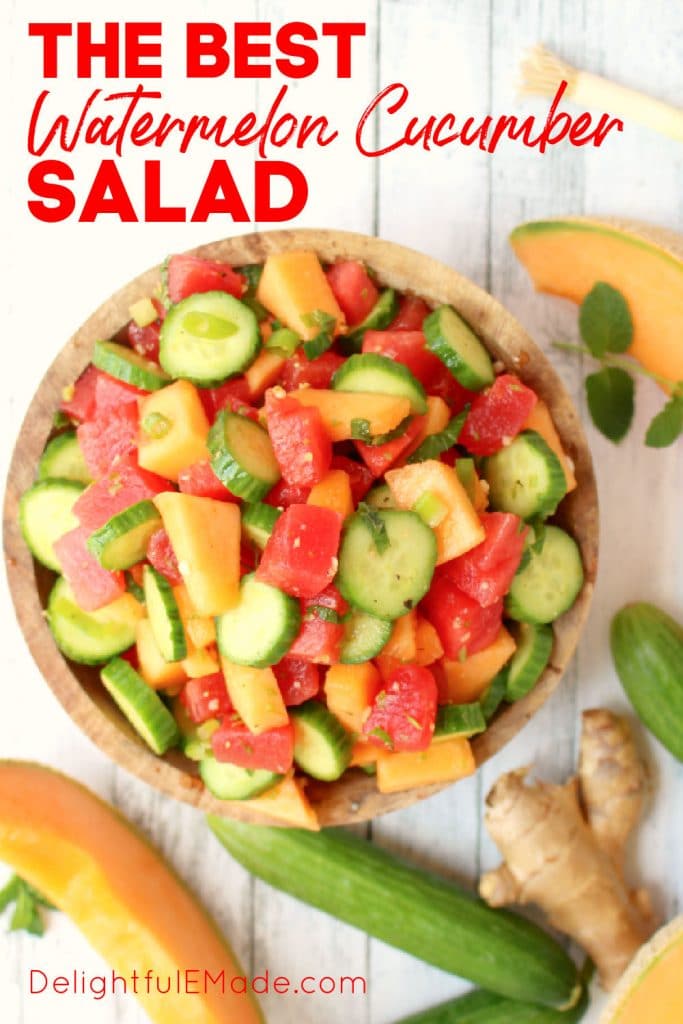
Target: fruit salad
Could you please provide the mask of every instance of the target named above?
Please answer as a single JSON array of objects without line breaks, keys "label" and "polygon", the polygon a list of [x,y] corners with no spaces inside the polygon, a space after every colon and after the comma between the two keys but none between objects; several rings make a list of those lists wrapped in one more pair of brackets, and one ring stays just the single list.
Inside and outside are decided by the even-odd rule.
[{"label": "fruit salad", "polygon": [[191,255],[173,255],[164,267],[160,294],[139,298],[118,335],[95,342],[91,364],[64,393],[53,434],[38,465],[37,481],[21,498],[23,537],[36,559],[56,574],[46,613],[58,649],[73,662],[99,666],[102,684],[146,744],[160,756],[179,745],[211,793],[223,800],[252,800],[282,791],[303,801],[306,778],[332,783],[351,770],[372,774],[382,794],[459,778],[475,770],[470,737],[483,732],[502,704],[522,698],[535,686],[553,652],[552,622],[571,607],[583,585],[582,559],[574,538],[549,520],[577,480],[546,405],[526,382],[493,361],[482,342],[454,308],[381,286],[371,269],[352,259],[325,265],[312,250],[271,253],[262,265],[236,267]]}]

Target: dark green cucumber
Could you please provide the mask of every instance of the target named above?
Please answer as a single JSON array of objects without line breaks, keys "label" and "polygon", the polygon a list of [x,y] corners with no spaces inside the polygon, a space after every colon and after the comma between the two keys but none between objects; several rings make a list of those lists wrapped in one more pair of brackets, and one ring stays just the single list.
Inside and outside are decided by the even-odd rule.
[{"label": "dark green cucumber", "polygon": [[55,479],[46,479],[38,482],[22,494],[19,504],[19,524],[25,541],[33,556],[42,564],[56,572],[60,572],[60,566],[53,546],[56,541],[79,525],[72,509],[83,489],[83,484],[73,480]]},{"label": "dark green cucumber", "polygon": [[39,461],[38,468],[38,480],[58,478],[80,482],[85,485],[91,482],[92,478],[85,462],[75,430],[68,430],[50,439]]},{"label": "dark green cucumber", "polygon": [[101,670],[100,675],[103,685],[129,722],[149,747],[158,755],[162,755],[180,741],[180,733],[174,716],[159,696],[131,666],[128,662],[120,658],[115,658]]},{"label": "dark green cucumber", "polygon": [[97,341],[93,349],[92,362],[99,369],[115,378],[142,390],[149,391],[159,390],[170,382],[170,376],[152,362],[130,348],[112,341]]},{"label": "dark green cucumber", "polygon": [[207,445],[211,458],[211,465],[216,475],[233,494],[249,502],[261,501],[280,478],[280,471],[268,433],[263,427],[249,419],[222,409],[208,433]]},{"label": "dark green cucumber", "polygon": [[514,577],[505,602],[506,615],[518,621],[539,624],[552,622],[572,606],[583,585],[584,575],[580,550],[575,540],[559,527],[549,525],[544,528],[542,548],[539,552],[528,547],[529,557]]},{"label": "dark green cucumber", "polygon": [[[339,566],[336,583],[345,599],[353,606],[380,618],[393,620],[409,612],[425,595],[430,586],[436,562],[437,548],[434,532],[413,512],[394,509],[376,510],[371,517],[359,511],[345,521],[339,556]],[[382,537],[377,533],[377,523],[384,532],[384,544],[380,543]]]},{"label": "dark green cucumber", "polygon": [[385,330],[396,316],[398,308],[398,297],[393,289],[387,288],[380,294],[375,304],[366,317],[361,323],[353,327],[347,334],[340,337],[340,346],[344,355],[350,355],[361,351],[364,335],[367,330]]},{"label": "dark green cucumber", "polygon": [[324,781],[334,781],[342,775],[348,766],[351,757],[352,739],[338,719],[323,704],[316,700],[310,700],[289,709],[295,733],[294,758],[297,765],[311,777]]},{"label": "dark green cucumber", "polygon": [[154,503],[149,500],[143,500],[116,514],[101,527],[90,535],[87,541],[87,547],[105,569],[112,570],[121,570],[129,568],[145,558],[150,537],[162,524],[161,517]]},{"label": "dark green cucumber", "polygon": [[241,527],[243,536],[261,550],[263,550],[274,528],[276,522],[281,514],[281,510],[273,506],[259,502],[246,502],[242,509]]},{"label": "dark green cucumber", "polygon": [[283,776],[264,769],[249,769],[225,762],[220,762],[211,755],[207,755],[200,760],[198,765],[199,773],[206,787],[217,799],[228,800],[242,800],[254,798],[272,787],[282,780]]},{"label": "dark green cucumber", "polygon": [[439,706],[436,719],[434,738],[440,738],[460,736],[468,737],[483,732],[486,728],[486,720],[479,702],[467,704],[447,704]]},{"label": "dark green cucumber", "polygon": [[483,474],[489,485],[489,496],[493,509],[513,513],[524,519],[552,515],[567,491],[566,477],[560,461],[542,437],[533,430],[521,432],[508,446],[484,460]]},{"label": "dark green cucumber", "polygon": [[546,1007],[511,1000],[499,995],[482,990],[476,990],[400,1020],[396,1024],[578,1024],[584,1015],[589,1003],[588,990],[584,987],[580,999],[572,1009],[563,1012]]},{"label": "dark green cucumber", "polygon": [[437,308],[424,319],[423,328],[427,346],[444,364],[461,385],[469,390],[478,391],[493,383],[494,375],[491,359],[482,343],[469,326],[451,306],[444,305]]},{"label": "dark green cucumber", "polygon": [[173,378],[185,378],[204,388],[216,385],[246,369],[256,358],[261,345],[257,316],[246,304],[226,292],[212,291],[190,295],[171,307],[164,320],[160,332],[160,364]]},{"label": "dark green cucumber", "polygon": [[510,702],[521,699],[535,686],[550,660],[553,646],[553,631],[549,625],[538,625],[523,622],[518,625],[514,631],[517,646],[514,655],[506,667],[506,680],[505,699]]},{"label": "dark green cucumber", "polygon": [[337,370],[332,379],[332,389],[337,391],[381,394],[408,398],[411,404],[411,412],[417,415],[423,414],[427,411],[426,395],[423,387],[406,366],[378,353],[364,353],[353,355]]},{"label": "dark green cucumber", "polygon": [[131,601],[124,606],[117,600],[93,612],[85,612],[77,604],[68,583],[59,576],[51,590],[47,607],[47,620],[58,648],[69,659],[80,664],[93,665],[103,664],[132,646],[136,639],[137,624],[140,616],[136,612],[136,607]]},{"label": "dark green cucumber", "polygon": [[392,623],[357,609],[351,609],[343,619],[344,634],[342,640],[339,659],[342,664],[356,664],[368,661],[379,654],[388,641],[392,631]]},{"label": "dark green cucumber", "polygon": [[487,722],[491,719],[498,709],[505,698],[507,683],[507,666],[505,666],[491,681],[482,695],[479,702],[484,716]]},{"label": "dark green cucumber", "polygon": [[209,825],[230,854],[256,877],[422,960],[510,998],[561,1008],[574,1006],[581,993],[575,965],[559,944],[533,923],[508,911],[492,909],[456,884],[410,866],[371,843],[340,830],[328,829],[316,834],[301,830],[253,826],[222,817],[208,816]]},{"label": "dark green cucumber", "polygon": [[217,641],[220,652],[230,661],[237,664],[262,668],[275,664],[284,656],[299,632],[302,619],[299,601],[275,587],[257,580],[253,574],[243,576],[240,587],[240,599],[236,606],[216,619]]},{"label": "dark green cucumber", "polygon": [[623,687],[637,714],[646,726],[679,761],[683,762],[683,626],[657,607],[644,601],[625,606],[614,617],[611,627],[611,648],[617,672]]},{"label": "dark green cucumber", "polygon": [[177,602],[171,585],[165,577],[150,565],[145,565],[143,572],[143,586],[147,611],[153,636],[164,660],[168,662],[178,662],[187,656],[187,642],[184,628]]}]

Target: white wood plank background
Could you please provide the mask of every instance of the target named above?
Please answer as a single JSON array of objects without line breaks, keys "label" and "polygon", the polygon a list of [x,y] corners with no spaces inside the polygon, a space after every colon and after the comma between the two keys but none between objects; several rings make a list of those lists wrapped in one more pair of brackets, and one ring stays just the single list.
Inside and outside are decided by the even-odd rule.
[{"label": "white wood plank background", "polygon": [[[402,150],[377,161],[364,159],[352,149],[352,126],[376,90],[395,80],[409,84],[411,113],[544,111],[543,100],[516,104],[514,86],[519,56],[532,42],[543,41],[576,63],[680,103],[683,53],[683,6],[660,0],[488,0],[346,0],[345,4],[248,0],[236,5],[197,0],[185,17],[156,0],[145,5],[145,17],[163,17],[167,60],[177,57],[185,18],[321,21],[320,17],[366,21],[368,37],[354,49],[354,78],[337,83],[328,70],[289,88],[292,110],[328,113],[345,140],[325,151],[292,155],[308,175],[312,192],[300,224],[355,229],[393,239],[441,258],[492,291],[518,316],[542,345],[576,335],[576,310],[568,304],[533,294],[505,239],[521,220],[565,213],[599,212],[636,216],[683,230],[683,147],[632,125],[598,150],[560,148],[542,156],[507,142],[493,158],[470,150]],[[270,1024],[385,1024],[468,988],[463,984],[254,882],[221,851],[195,812],[158,795],[111,764],[78,732],[49,694],[23,645],[4,584],[0,596],[4,662],[4,713],[0,721],[0,753],[43,760],[73,773],[115,803],[154,839],[222,925],[248,972],[290,975],[366,975],[367,996],[271,996],[262,1002]],[[680,616],[683,612],[683,546],[681,541],[682,447],[650,452],[639,441],[662,395],[642,384],[635,427],[626,443],[615,449],[587,426],[598,472],[602,512],[601,571],[594,606],[581,648],[558,693],[520,736],[476,777],[419,806],[375,821],[369,830],[374,841],[471,883],[498,858],[480,823],[483,797],[499,772],[533,760],[544,777],[560,780],[573,768],[580,709],[601,704],[627,710],[608,655],[607,630],[613,611],[628,599],[650,598]],[[234,232],[230,224],[187,225],[39,224],[25,212],[25,124],[40,83],[35,46],[26,39],[26,21],[56,18],[50,0],[4,4],[2,65],[7,103],[4,154],[2,283],[7,370],[2,376],[0,471],[4,477],[12,443],[39,373],[74,329],[115,287],[171,251]],[[6,1024],[143,1024],[145,1017],[131,998],[28,997],[27,972],[33,966],[51,974],[102,971],[102,964],[67,919],[52,913],[48,935],[42,940],[0,932],[0,1004]],[[631,852],[634,877],[651,884],[663,918],[680,910],[683,891],[683,770],[656,743],[638,731],[653,768],[653,790],[648,815]],[[186,83],[170,71],[162,81],[168,108],[213,112],[264,109],[275,91],[273,82]],[[165,157],[169,203],[197,195],[200,159]],[[551,354],[581,409],[583,368],[574,359]],[[63,0],[59,20],[90,20],[93,6],[84,0]],[[66,108],[91,87],[65,80],[56,86]],[[248,195],[250,153],[238,153],[232,167]],[[82,153],[77,157],[80,193],[99,156]],[[120,0],[115,16],[121,20],[141,16],[137,2]],[[131,182],[138,179],[142,153],[125,160]],[[601,999],[598,993],[586,1021],[596,1022]],[[379,137],[389,139],[395,127],[384,122]]]}]

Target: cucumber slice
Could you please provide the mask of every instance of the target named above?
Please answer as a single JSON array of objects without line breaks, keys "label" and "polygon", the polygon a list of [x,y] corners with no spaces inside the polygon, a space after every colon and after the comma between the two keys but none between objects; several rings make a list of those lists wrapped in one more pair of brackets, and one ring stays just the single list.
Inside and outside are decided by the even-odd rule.
[{"label": "cucumber slice", "polygon": [[282,780],[283,776],[263,769],[248,769],[225,762],[219,762],[212,756],[206,756],[199,761],[199,773],[206,787],[216,798],[224,800],[243,800],[253,798],[270,789]]},{"label": "cucumber slice", "polygon": [[334,781],[342,775],[348,766],[351,758],[352,739],[341,723],[325,705],[315,700],[310,700],[302,704],[289,709],[294,728],[294,759],[297,765],[311,777],[324,781]]},{"label": "cucumber slice", "polygon": [[212,755],[211,734],[220,726],[219,719],[210,719],[199,725],[191,724],[191,729],[183,728],[183,723],[178,720],[178,714],[174,706],[174,713],[182,735],[180,745],[183,752],[188,759],[198,762]]},{"label": "cucumber slice", "polygon": [[376,530],[366,514],[356,513],[346,521],[339,555],[339,568],[336,582],[343,596],[353,606],[379,618],[393,620],[409,612],[422,598],[429,589],[436,563],[437,547],[434,533],[414,512],[390,509],[374,512],[385,530],[388,544],[378,551]]},{"label": "cucumber slice", "polygon": [[365,497],[365,503],[371,507],[379,509],[388,509],[397,508],[396,503],[388,484],[382,483],[372,487]]},{"label": "cucumber slice", "polygon": [[505,699],[510,702],[521,699],[534,687],[544,670],[550,659],[553,646],[553,632],[550,626],[522,622],[515,631],[517,648],[507,667]]},{"label": "cucumber slice", "polygon": [[469,326],[451,306],[444,305],[436,309],[425,318],[423,328],[427,346],[444,364],[461,385],[469,390],[478,391],[494,382],[494,373],[491,358],[482,343]]},{"label": "cucumber slice", "polygon": [[409,398],[412,413],[420,415],[425,413],[427,409],[426,395],[423,386],[404,365],[378,353],[365,353],[350,356],[332,377],[332,390],[360,393],[374,393]]},{"label": "cucumber slice", "polygon": [[583,584],[584,576],[580,550],[575,540],[559,527],[549,525],[545,527],[542,549],[536,552],[529,549],[529,559],[515,576],[505,602],[506,615],[518,621],[539,624],[550,623],[572,606]]},{"label": "cucumber slice", "polygon": [[164,660],[168,662],[178,662],[187,656],[187,641],[178,605],[172,587],[165,577],[150,565],[145,565],[143,572],[143,586],[150,625],[155,641]]},{"label": "cucumber slice", "polygon": [[97,368],[117,379],[146,391],[153,391],[162,388],[170,382],[171,378],[153,362],[145,358],[134,350],[112,341],[97,341],[93,349],[92,362]]},{"label": "cucumber slice", "polygon": [[343,619],[344,633],[342,640],[339,661],[344,664],[356,664],[366,662],[379,654],[388,641],[392,631],[392,623],[385,619],[381,619],[360,610],[352,609]]},{"label": "cucumber slice", "polygon": [[274,528],[276,521],[282,513],[280,509],[260,502],[245,503],[242,512],[242,532],[244,536],[261,550],[263,550]]},{"label": "cucumber slice", "polygon": [[126,589],[136,600],[142,604],[145,604],[145,596],[143,588],[138,584],[130,572],[126,572],[125,576],[126,582]]},{"label": "cucumber slice", "polygon": [[211,465],[216,475],[233,494],[251,502],[260,501],[280,479],[280,469],[274,454],[269,435],[265,429],[251,420],[222,409],[208,434],[207,445],[211,458]]},{"label": "cucumber slice", "polygon": [[275,664],[284,656],[299,632],[301,616],[299,601],[275,587],[258,581],[252,573],[242,578],[240,589],[240,599],[237,605],[216,619],[217,641],[220,652],[230,661],[236,664],[262,668]]},{"label": "cucumber slice", "polygon": [[160,515],[152,500],[143,500],[116,514],[90,536],[87,541],[87,547],[105,569],[112,570],[121,570],[129,568],[144,559],[150,536],[163,525]]},{"label": "cucumber slice", "polygon": [[75,503],[84,488],[82,484],[76,481],[63,479],[48,479],[36,483],[23,494],[19,503],[19,523],[24,539],[32,554],[40,563],[56,572],[62,571],[53,547],[54,543],[65,534],[78,527],[78,522],[72,510]]},{"label": "cucumber slice", "polygon": [[43,480],[56,478],[80,482],[85,485],[90,483],[92,479],[82,453],[75,430],[69,430],[56,436],[49,441],[39,461],[38,468],[38,479]]},{"label": "cucumber slice", "polygon": [[247,305],[226,292],[212,291],[190,295],[170,308],[160,330],[160,364],[173,378],[183,378],[205,387],[216,385],[247,368],[256,358],[261,345],[257,316]]},{"label": "cucumber slice", "polygon": [[494,509],[513,513],[525,519],[551,515],[566,493],[566,477],[558,458],[539,434],[531,430],[520,433],[508,446],[484,460],[483,474],[489,485],[489,498]]},{"label": "cucumber slice", "polygon": [[398,298],[393,288],[388,288],[381,292],[374,306],[364,320],[339,339],[342,352],[347,355],[360,352],[366,330],[382,330],[389,326],[396,315],[398,308]]},{"label": "cucumber slice", "polygon": [[64,578],[58,577],[50,593],[46,613],[47,620],[58,648],[69,660],[86,665],[101,665],[131,647],[136,641],[137,624],[142,614],[139,604],[128,594],[93,612],[85,612],[77,604],[70,587]]},{"label": "cucumber slice", "polygon": [[127,661],[115,657],[101,671],[100,676],[104,687],[138,734],[156,754],[161,755],[180,742],[180,734],[175,718],[159,696],[132,667]]},{"label": "cucumber slice", "polygon": [[449,704],[438,706],[434,734],[434,739],[440,738],[451,738],[457,736],[469,737],[482,732],[486,729],[486,720],[479,702],[467,704]]},{"label": "cucumber slice", "polygon": [[507,683],[508,664],[496,674],[480,698],[480,703],[483,715],[487,722],[491,719],[505,698]]}]

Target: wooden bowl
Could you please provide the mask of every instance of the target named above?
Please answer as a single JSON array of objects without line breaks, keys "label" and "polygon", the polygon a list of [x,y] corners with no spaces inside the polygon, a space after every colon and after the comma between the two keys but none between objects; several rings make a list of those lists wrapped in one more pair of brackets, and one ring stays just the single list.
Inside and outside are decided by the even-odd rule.
[{"label": "wooden bowl", "polygon": [[[563,501],[558,517],[580,544],[585,570],[585,583],[573,608],[554,623],[555,643],[551,663],[530,695],[498,713],[485,733],[472,740],[478,764],[491,757],[521,729],[555,689],[574,650],[589,607],[596,573],[598,538],[598,503],[591,459],[579,418],[555,371],[518,322],[488,294],[450,268],[425,255],[372,237],[332,230],[285,230],[249,235],[201,246],[193,253],[237,265],[262,262],[270,252],[302,248],[315,250],[324,262],[347,257],[364,261],[385,285],[422,296],[431,304],[451,303],[483,339],[492,355],[533,387],[548,404],[564,446],[575,463],[578,488]],[[153,293],[160,279],[157,266],[126,285],[99,308],[65,345],[42,379],[22,425],[9,472],[4,508],[4,543],[9,583],[18,619],[30,649],[49,686],[69,714],[95,744],[119,764],[163,792],[206,811],[256,822],[278,824],[238,802],[225,803],[211,796],[199,780],[193,765],[176,751],[159,759],[135,734],[99,683],[97,670],[68,662],[57,650],[43,614],[53,575],[34,562],[22,538],[18,523],[18,500],[33,481],[37,462],[52,429],[52,420],[64,386],[72,383],[89,363],[94,340],[114,335],[127,320],[131,303]],[[444,788],[440,784],[388,795],[379,794],[373,778],[355,769],[333,784],[311,783],[307,790],[324,826],[359,822],[414,803]]]}]

